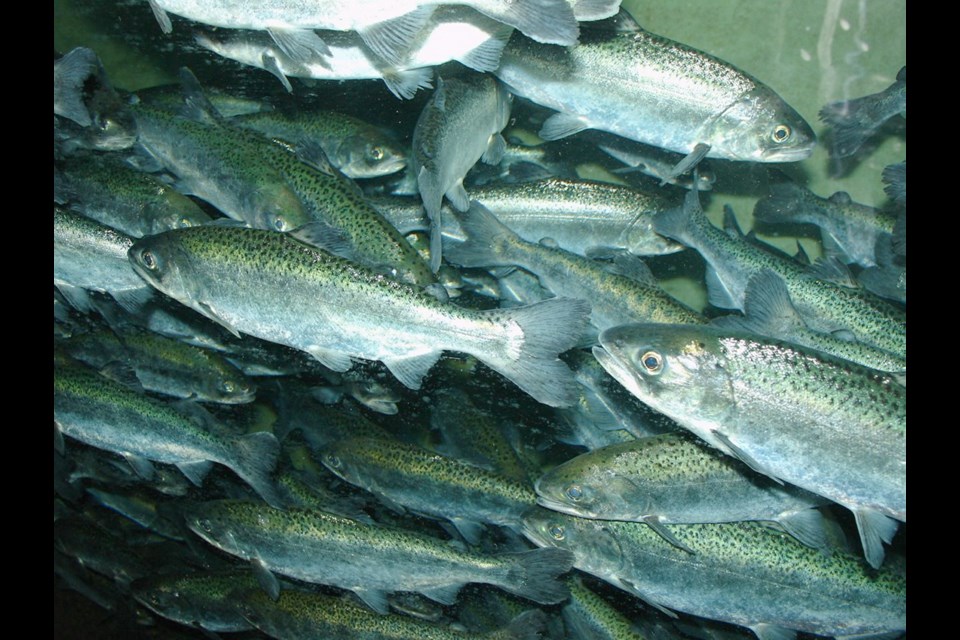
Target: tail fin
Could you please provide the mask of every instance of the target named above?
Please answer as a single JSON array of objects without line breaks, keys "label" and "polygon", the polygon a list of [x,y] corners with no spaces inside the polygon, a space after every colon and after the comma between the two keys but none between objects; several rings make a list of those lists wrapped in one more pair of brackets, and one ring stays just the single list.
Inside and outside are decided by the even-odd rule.
[{"label": "tail fin", "polygon": [[516,234],[502,223],[484,206],[475,201],[471,205],[469,211],[464,214],[457,214],[456,217],[466,237],[464,242],[450,246],[445,250],[449,261],[464,267],[514,266],[508,256],[504,256],[502,248],[519,239]]},{"label": "tail fin", "polygon": [[579,26],[573,10],[566,0],[516,0],[518,1],[487,6],[475,6],[476,9],[500,22],[514,27],[533,40],[543,43],[570,46],[576,44],[579,36]]},{"label": "tail fin", "polygon": [[659,234],[675,240],[687,246],[695,246],[696,228],[703,224],[710,224],[706,218],[699,200],[698,190],[689,190],[681,207],[665,210],[656,214],[653,223],[654,231]]},{"label": "tail fin", "polygon": [[770,185],[770,195],[757,202],[754,211],[754,219],[762,222],[774,224],[806,222],[813,223],[814,221],[805,216],[803,204],[806,192],[802,187],[790,182],[780,182]]},{"label": "tail fin", "polygon": [[579,393],[578,386],[570,369],[557,356],[576,345],[587,326],[590,310],[588,301],[565,298],[554,298],[527,306],[506,310],[491,310],[485,313],[508,317],[519,329],[520,336],[514,352],[505,357],[489,353],[477,353],[473,354],[488,366],[502,374],[539,402],[555,407],[569,406],[575,403]]},{"label": "tail fin", "polygon": [[54,113],[71,120],[83,127],[91,126],[92,120],[89,111],[83,101],[83,89],[87,79],[99,72],[101,63],[95,52],[87,47],[76,47],[54,63]]},{"label": "tail fin", "polygon": [[256,432],[240,438],[237,443],[237,458],[231,468],[257,492],[269,505],[275,508],[283,508],[284,504],[270,476],[278,461],[280,446],[275,436],[268,432]]},{"label": "tail fin", "polygon": [[569,588],[557,578],[571,569],[574,561],[574,554],[568,550],[552,547],[547,547],[525,552],[504,554],[514,560],[509,569],[502,584],[498,584],[504,589],[521,597],[527,598],[542,604],[556,604],[569,597]]}]

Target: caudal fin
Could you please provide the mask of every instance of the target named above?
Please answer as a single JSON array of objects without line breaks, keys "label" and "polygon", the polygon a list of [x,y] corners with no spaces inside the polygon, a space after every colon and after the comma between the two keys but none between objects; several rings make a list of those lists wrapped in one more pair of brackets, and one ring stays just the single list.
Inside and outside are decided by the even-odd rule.
[{"label": "caudal fin", "polygon": [[525,552],[504,554],[514,560],[503,582],[497,585],[521,597],[527,598],[542,604],[555,604],[563,601],[570,595],[569,588],[557,578],[570,570],[574,561],[574,554],[568,550],[552,547],[548,547]]},{"label": "caudal fin", "polygon": [[527,306],[504,310],[493,310],[485,312],[493,315],[507,316],[520,329],[513,345],[508,346],[508,352],[513,348],[517,352],[506,355],[486,352],[473,354],[491,368],[502,374],[539,402],[555,407],[570,406],[575,403],[580,392],[572,371],[558,358],[559,354],[575,346],[586,329],[591,308],[587,301],[567,298],[554,298]]},{"label": "caudal fin", "polygon": [[237,443],[237,459],[231,468],[257,492],[269,505],[275,508],[281,508],[285,506],[271,478],[271,474],[276,466],[280,450],[280,446],[275,436],[268,432],[256,432],[240,438]]}]

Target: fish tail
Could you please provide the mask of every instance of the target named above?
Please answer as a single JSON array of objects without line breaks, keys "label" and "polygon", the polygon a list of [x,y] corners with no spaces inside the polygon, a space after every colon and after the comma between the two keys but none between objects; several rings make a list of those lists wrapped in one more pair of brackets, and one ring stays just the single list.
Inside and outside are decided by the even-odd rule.
[{"label": "fish tail", "polygon": [[500,3],[496,6],[474,6],[477,10],[500,22],[514,27],[537,42],[567,46],[576,45],[579,35],[579,26],[573,10],[565,0],[518,0],[508,3]]},{"label": "fish tail", "polygon": [[869,100],[856,99],[831,103],[823,107],[819,113],[819,117],[823,122],[832,127],[833,143],[833,152],[836,157],[847,157],[855,154],[864,142],[874,134],[883,122],[872,113],[875,104]]},{"label": "fish tail", "polygon": [[88,78],[98,73],[100,68],[100,61],[95,52],[87,47],[77,47],[61,58],[56,66],[57,85],[58,94],[55,98],[56,113],[71,120],[84,127],[92,125],[92,120],[89,112],[83,101],[83,87]]},{"label": "fish tail", "polygon": [[569,406],[575,403],[578,396],[578,386],[570,369],[558,358],[559,354],[575,346],[587,327],[590,305],[587,301],[567,298],[554,298],[527,306],[506,310],[492,310],[484,312],[501,321],[505,318],[511,326],[507,354],[486,352],[473,354],[488,366],[503,375],[539,402],[556,407]]},{"label": "fish tail", "polygon": [[762,222],[774,224],[782,223],[813,222],[804,215],[806,207],[802,206],[805,198],[805,190],[794,183],[781,182],[772,184],[770,188],[770,194],[765,198],[757,202],[754,211],[754,219]]},{"label": "fish tail", "polygon": [[710,224],[705,215],[701,206],[697,190],[690,190],[686,196],[682,206],[664,210],[657,213],[654,218],[653,226],[656,233],[668,237],[688,246],[695,246],[698,233],[698,228],[704,224]]},{"label": "fish tail", "polygon": [[500,221],[485,207],[474,201],[471,205],[469,211],[464,214],[457,214],[456,217],[466,237],[462,243],[452,244],[446,250],[448,260],[464,267],[478,267],[511,266],[515,265],[504,254],[503,248],[518,239],[517,235]]},{"label": "fish tail", "polygon": [[280,450],[279,442],[273,434],[268,432],[257,432],[244,436],[238,440],[236,465],[231,468],[245,481],[271,506],[275,508],[283,508],[284,504],[278,493],[270,476],[277,463]]},{"label": "fish tail", "polygon": [[565,549],[548,547],[525,552],[503,554],[513,560],[504,579],[504,584],[499,585],[507,591],[542,604],[556,604],[569,597],[569,588],[557,578],[571,569],[574,559],[573,553]]}]

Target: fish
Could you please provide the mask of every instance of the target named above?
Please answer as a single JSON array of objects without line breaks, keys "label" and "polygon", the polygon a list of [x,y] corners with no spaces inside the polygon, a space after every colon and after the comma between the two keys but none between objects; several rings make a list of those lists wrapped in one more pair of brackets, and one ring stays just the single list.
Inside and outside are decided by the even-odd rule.
[{"label": "fish", "polygon": [[79,515],[57,518],[54,523],[54,549],[76,559],[83,567],[111,579],[119,586],[126,587],[134,580],[149,573],[149,567],[142,557],[128,545],[123,536],[108,530],[86,517]]},{"label": "fish", "polygon": [[199,34],[194,37],[197,44],[217,54],[243,64],[263,69],[277,77],[288,92],[293,93],[293,87],[288,78],[293,77],[323,80],[348,80],[381,79],[398,99],[412,99],[418,90],[432,87],[432,69],[428,66],[413,67],[401,64],[386,66],[380,65],[352,34],[336,34],[331,40],[330,56],[321,60],[295,61],[288,58],[268,39],[257,34],[215,39],[207,34]]},{"label": "fish", "polygon": [[[365,3],[362,8],[341,0],[328,0],[305,4],[296,0],[273,0],[265,4],[252,5],[242,0],[218,0],[214,2],[198,2],[194,0],[150,0],[150,4],[164,32],[169,33],[173,28],[167,12],[211,26],[239,29],[266,31],[285,55],[299,62],[330,56],[331,46],[313,30],[356,31],[367,50],[388,64],[400,64],[435,10],[435,3],[424,0],[376,0]],[[568,46],[576,43],[579,31],[573,9],[566,0],[519,0],[505,4],[488,0],[459,0],[450,4],[467,6],[494,20],[518,29],[539,42]]]},{"label": "fish", "polygon": [[754,220],[769,224],[808,223],[820,228],[824,251],[827,256],[836,256],[848,264],[853,263],[865,268],[876,266],[875,244],[883,237],[888,238],[892,235],[896,218],[892,213],[856,202],[845,192],[839,191],[827,198],[820,197],[809,190],[787,179],[781,179],[771,184],[769,195],[758,201],[754,209]]},{"label": "fish", "polygon": [[257,583],[249,570],[235,570],[211,572],[194,572],[153,575],[134,581],[131,585],[131,590],[136,600],[158,615],[181,624],[217,633],[246,631],[256,628],[242,615],[236,599],[242,592],[257,589]]},{"label": "fish", "polygon": [[853,511],[867,560],[872,567],[879,567],[885,557],[882,543],[891,541],[899,522],[906,522],[906,389],[893,376],[807,348],[746,333],[705,326],[634,324],[612,328],[600,334],[601,347],[594,347],[594,355],[605,369],[640,400],[668,416],[712,446],[740,460],[755,471],[823,496]]},{"label": "fish", "polygon": [[832,156],[841,158],[854,155],[865,142],[888,120],[898,115],[906,116],[906,66],[899,71],[894,82],[881,92],[857,98],[832,102],[824,106],[819,113],[820,119],[832,128],[833,144],[830,149]]},{"label": "fish", "polygon": [[321,453],[320,460],[330,471],[342,479],[384,498],[390,504],[398,504],[416,513],[450,520],[469,543],[479,544],[484,523],[500,525],[519,530],[523,513],[537,502],[529,481],[518,481],[460,460],[444,456],[418,446],[393,440],[352,437],[328,444]]},{"label": "fish", "polygon": [[506,640],[512,638],[520,640],[536,640],[545,625],[545,613],[534,610],[520,616],[502,630],[482,634],[458,630],[449,625],[424,621],[405,615],[390,613],[379,615],[344,598],[317,593],[285,590],[276,602],[260,591],[246,592],[238,605],[245,618],[251,621],[262,631],[273,637],[306,640],[310,638],[417,638],[425,640]]},{"label": "fish", "polygon": [[517,435],[511,427],[503,425],[496,415],[475,405],[468,394],[456,387],[449,387],[436,394],[431,409],[431,427],[443,435],[444,446],[436,449],[441,453],[477,465],[524,485],[529,485],[531,480],[528,469],[518,455],[512,443],[517,441]]},{"label": "fish", "polygon": [[696,176],[676,175],[674,169],[681,159],[659,148],[635,142],[622,137],[595,131],[590,140],[596,143],[601,150],[627,166],[611,170],[615,175],[623,177],[632,172],[639,172],[659,180],[661,186],[671,184],[687,189],[697,188],[698,191],[711,191],[716,180],[716,175],[711,169],[708,161],[698,162]]},{"label": "fish", "polygon": [[54,201],[60,204],[69,204],[71,209],[133,237],[140,237],[179,227],[194,226],[211,222],[212,218],[190,199],[176,191],[169,185],[148,174],[143,173],[108,156],[95,156],[85,155],[68,158],[54,168]]},{"label": "fish", "polygon": [[504,49],[496,75],[515,94],[559,112],[546,120],[538,133],[545,141],[563,138],[587,129],[598,129],[686,156],[671,172],[673,176],[684,173],[703,157],[755,162],[795,162],[811,156],[817,136],[803,117],[765,84],[716,57],[638,28],[627,32],[598,29],[584,33],[578,46],[559,50],[541,45],[515,33]]},{"label": "fish", "polygon": [[227,466],[248,483],[263,498],[272,504],[281,504],[270,479],[279,451],[279,444],[271,433],[259,432],[243,436],[227,435],[210,420],[207,426],[199,426],[194,412],[190,414],[177,410],[172,406],[102,376],[82,365],[60,357],[55,359],[54,382],[54,422],[58,432],[89,445],[124,455],[141,476],[149,477],[152,472],[151,461],[176,465],[194,484],[199,485],[214,461]]},{"label": "fish", "polygon": [[111,332],[104,329],[76,336],[61,344],[62,348],[75,358],[103,371],[107,370],[122,382],[130,378],[145,389],[174,397],[226,404],[244,404],[254,401],[257,386],[246,379],[243,373],[221,354],[144,330],[128,327]]},{"label": "fish", "polygon": [[726,207],[724,214],[724,231],[714,226],[703,213],[696,191],[689,191],[683,207],[662,212],[654,218],[654,230],[697,250],[708,264],[706,279],[708,300],[712,305],[726,309],[743,310],[747,284],[751,275],[769,267],[783,279],[794,306],[810,329],[829,333],[843,330],[863,342],[902,357],[906,355],[906,312],[864,291],[848,288],[820,278],[796,261],[752,243],[742,236],[732,211]]},{"label": "fish", "polygon": [[309,222],[294,230],[299,239],[375,269],[379,272],[412,284],[425,287],[436,284],[437,280],[420,255],[403,236],[366,201],[357,185],[334,170],[325,172],[313,164],[301,161],[300,157],[279,145],[267,145],[262,151],[264,159],[277,171],[301,204]]},{"label": "fish", "polygon": [[524,241],[481,205],[474,203],[459,222],[468,235],[464,243],[447,247],[448,260],[465,267],[490,267],[519,266],[535,274],[543,285],[556,295],[586,301],[591,305],[591,324],[598,330],[629,322],[706,323],[706,319],[665,293],[643,263],[620,256],[618,273],[603,267],[599,263],[554,247]]},{"label": "fish", "polygon": [[368,50],[360,36],[351,32],[322,32],[330,51],[325,57],[306,60],[293,59],[269,39],[256,33],[225,38],[203,33],[195,34],[197,44],[222,56],[244,64],[267,70],[279,79],[289,93],[294,91],[288,77],[322,80],[382,79],[390,91],[399,99],[411,99],[419,88],[432,88],[433,67],[455,60],[479,72],[491,71],[496,68],[502,50],[513,29],[466,7],[449,6],[438,8],[410,44],[407,52],[402,59],[387,63]]},{"label": "fish", "polygon": [[906,629],[906,579],[904,570],[887,566],[877,571],[869,570],[858,557],[838,552],[828,555],[803,545],[787,535],[754,522],[668,526],[671,534],[694,553],[670,544],[645,523],[581,519],[540,508],[526,515],[525,536],[540,546],[568,549],[575,554],[575,567],[600,578],[674,617],[673,610],[748,627],[762,640],[794,637],[794,630],[820,635],[844,637],[898,631]]},{"label": "fish", "polygon": [[[562,178],[550,178],[511,185],[493,184],[472,188],[469,197],[485,207],[523,240],[534,243],[549,237],[562,249],[586,257],[608,257],[624,251],[637,256],[667,255],[681,251],[684,245],[653,232],[653,220],[657,213],[679,206],[671,197],[624,186],[594,181]],[[403,234],[429,229],[429,220],[409,199],[380,197],[370,200]],[[464,234],[455,216],[444,214],[443,219],[443,235],[462,241]]]},{"label": "fish", "polygon": [[510,310],[476,311],[445,304],[416,287],[397,281],[301,242],[286,234],[254,229],[205,226],[171,231],[140,240],[128,253],[134,268],[154,287],[237,333],[241,332],[306,351],[334,371],[347,371],[355,358],[381,361],[408,388],[415,389],[445,349],[472,354],[538,400],[552,406],[573,402],[574,384],[570,371],[556,356],[574,345],[586,321],[586,305],[581,301],[557,299]]},{"label": "fish", "polygon": [[682,433],[671,433],[608,446],[582,454],[555,467],[539,478],[535,486],[540,505],[556,511],[590,519],[644,522],[671,542],[683,548],[664,525],[761,520],[775,522],[803,543],[816,548],[827,548],[827,540],[818,507],[827,504],[829,500],[794,487],[785,486],[755,473],[738,461]]},{"label": "fish", "polygon": [[53,274],[54,284],[75,308],[85,311],[95,308],[87,290],[108,293],[128,310],[135,310],[143,306],[153,295],[146,283],[130,266],[124,258],[135,240],[131,236],[79,214],[54,205],[54,251]]},{"label": "fish", "polygon": [[512,97],[491,75],[469,75],[451,79],[440,84],[431,99],[423,109],[414,128],[413,139],[412,169],[417,178],[419,191],[428,217],[431,221],[430,266],[434,274],[438,271],[442,255],[442,228],[441,205],[445,195],[455,209],[466,212],[470,205],[463,183],[464,176],[479,159],[490,164],[498,164],[507,145],[501,133],[509,120]]},{"label": "fish", "polygon": [[744,317],[726,316],[714,319],[712,325],[732,329],[738,329],[806,346],[872,368],[906,378],[906,358],[891,353],[851,339],[840,334],[823,333],[809,330],[794,306],[782,278],[771,270],[766,269],[751,276],[748,283],[744,305]]},{"label": "fish", "polygon": [[286,231],[298,228],[312,221],[298,197],[279,172],[265,157],[267,147],[276,145],[254,132],[209,121],[200,122],[145,105],[134,105],[132,109],[138,125],[139,143],[164,167],[178,177],[177,187],[180,192],[194,195],[207,201],[227,216],[255,227]]},{"label": "fish", "polygon": [[282,114],[276,111],[242,115],[232,118],[231,122],[243,127],[252,129],[272,138],[279,138],[292,143],[299,148],[315,144],[320,146],[331,163],[350,179],[367,179],[385,176],[401,170],[406,164],[406,151],[389,135],[380,128],[353,116],[330,110]]},{"label": "fish", "polygon": [[528,599],[547,604],[560,603],[567,595],[566,588],[555,577],[569,570],[572,557],[568,551],[544,554],[542,550],[493,555],[457,549],[446,541],[422,533],[360,522],[319,511],[312,511],[292,507],[282,511],[259,503],[228,500],[220,500],[185,509],[185,519],[189,528],[206,541],[221,550],[246,560],[254,560],[271,572],[312,583],[332,585],[351,590],[376,612],[388,612],[386,594],[393,591],[416,591],[444,604],[453,604],[460,588],[471,581],[492,584]]}]

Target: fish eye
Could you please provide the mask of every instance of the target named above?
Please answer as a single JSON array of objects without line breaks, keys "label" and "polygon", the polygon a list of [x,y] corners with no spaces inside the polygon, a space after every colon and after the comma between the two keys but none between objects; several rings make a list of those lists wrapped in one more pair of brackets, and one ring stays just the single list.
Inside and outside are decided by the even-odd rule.
[{"label": "fish eye", "polygon": [[184,216],[179,219],[178,224],[179,228],[185,228],[193,226],[192,221],[188,217]]},{"label": "fish eye", "polygon": [[565,539],[565,531],[563,526],[559,525],[555,525],[549,528],[550,535],[557,541],[561,541]]},{"label": "fish eye", "polygon": [[339,469],[342,465],[341,461],[338,456],[331,454],[326,456],[325,457],[325,461],[328,466],[332,468]]},{"label": "fish eye", "polygon": [[643,367],[648,374],[658,374],[662,371],[663,365],[663,359],[661,355],[654,351],[648,351],[641,356],[640,361]]},{"label": "fish eye", "polygon": [[583,492],[579,485],[571,485],[566,489],[565,493],[568,498],[574,501],[580,500],[583,496]]},{"label": "fish eye", "polygon": [[212,523],[209,519],[201,518],[196,520],[196,526],[205,532],[209,534],[213,534],[213,527]]},{"label": "fish eye", "polygon": [[273,217],[273,221],[272,225],[275,230],[283,232],[287,230],[288,226],[285,220],[282,216],[277,215]]},{"label": "fish eye", "polygon": [[150,270],[155,270],[157,267],[157,262],[155,257],[150,250],[143,250],[140,254],[140,261],[142,265],[146,268]]},{"label": "fish eye", "polygon": [[236,390],[236,386],[233,381],[224,381],[223,388],[226,393],[232,393]]},{"label": "fish eye", "polygon": [[378,146],[375,146],[370,149],[370,157],[375,161],[381,160],[384,156],[384,152],[382,148]]},{"label": "fish eye", "polygon": [[790,127],[784,124],[780,124],[774,127],[772,138],[775,143],[782,143],[786,141],[791,137],[792,131]]}]

